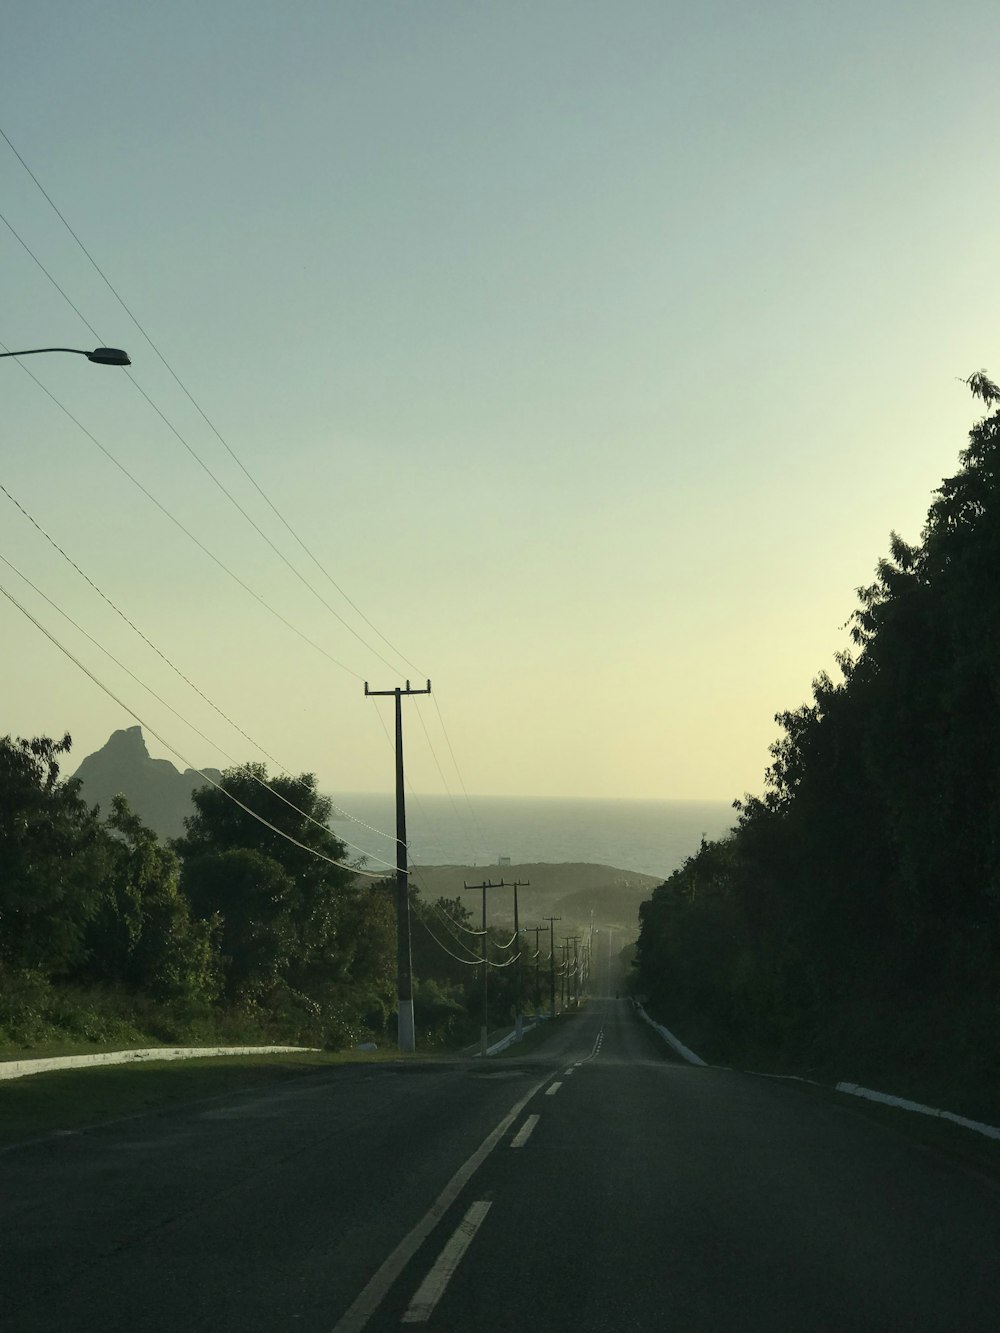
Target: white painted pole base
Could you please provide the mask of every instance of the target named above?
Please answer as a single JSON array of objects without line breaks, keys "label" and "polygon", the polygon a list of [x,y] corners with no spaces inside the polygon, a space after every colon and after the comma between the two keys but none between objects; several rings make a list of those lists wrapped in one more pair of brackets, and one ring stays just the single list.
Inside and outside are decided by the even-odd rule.
[{"label": "white painted pole base", "polygon": [[415,1030],[413,1000],[398,1000],[398,1049],[404,1053],[413,1053],[415,1049]]}]

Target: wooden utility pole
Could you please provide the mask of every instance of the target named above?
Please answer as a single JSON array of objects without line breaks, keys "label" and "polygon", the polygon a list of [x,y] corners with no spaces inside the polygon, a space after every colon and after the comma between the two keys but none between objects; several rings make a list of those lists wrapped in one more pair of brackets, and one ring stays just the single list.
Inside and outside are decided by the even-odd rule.
[{"label": "wooden utility pole", "polygon": [[518,910],[518,888],[530,886],[530,881],[514,881],[512,885],[514,892],[514,924],[516,953],[515,1020],[515,1041],[520,1042],[523,1037],[523,1025],[521,1009],[522,1001],[522,975],[520,934]]},{"label": "wooden utility pole", "polygon": [[463,884],[466,890],[473,889],[482,891],[482,964],[483,972],[482,995],[482,1015],[480,1039],[480,1056],[485,1058],[487,1051],[488,1019],[488,969],[487,946],[487,918],[486,893],[487,889],[510,887],[510,884],[501,879],[498,883],[484,881],[478,885]]},{"label": "wooden utility pole", "polygon": [[533,999],[536,1014],[536,1018],[540,1017],[541,1001],[539,974],[539,934],[546,928],[543,926],[535,927],[525,928],[525,933],[535,933],[535,948],[534,955],[535,971]]},{"label": "wooden utility pole", "polygon": [[397,687],[391,690],[374,691],[369,689],[368,682],[364,683],[365,697],[393,696],[395,700],[396,841],[397,973],[397,1043],[401,1052],[413,1052],[415,1048],[415,1030],[413,1006],[412,970],[405,808],[402,718],[401,700],[403,695],[431,694],[431,683],[428,678],[425,689],[413,689],[407,679],[405,688]]},{"label": "wooden utility pole", "polygon": [[567,1005],[568,977],[569,967],[568,961],[569,949],[569,937],[564,937],[560,946],[562,953],[562,957],[560,961],[560,1005],[563,1012],[565,1012]]},{"label": "wooden utility pole", "polygon": [[569,945],[572,944],[573,954],[573,967],[568,977],[572,980],[572,987],[567,983],[567,991],[572,993],[569,997],[576,1007],[578,1006],[580,995],[580,974],[579,951],[580,935],[571,937],[565,937],[567,944],[567,963],[568,961]]},{"label": "wooden utility pole", "polygon": [[561,921],[561,917],[542,918],[549,923],[550,935],[550,952],[549,957],[550,969],[550,1017],[554,1019],[556,1014],[555,969],[554,946],[554,922]]}]

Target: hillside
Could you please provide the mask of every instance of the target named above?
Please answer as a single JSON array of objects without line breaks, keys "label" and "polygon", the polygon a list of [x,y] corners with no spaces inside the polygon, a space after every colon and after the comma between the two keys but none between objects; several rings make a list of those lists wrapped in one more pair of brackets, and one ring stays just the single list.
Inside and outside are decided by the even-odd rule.
[{"label": "hillside", "polygon": [[[661,880],[653,876],[602,865],[581,863],[537,863],[496,867],[470,866],[421,866],[414,869],[414,883],[428,901],[441,897],[462,899],[474,914],[481,912],[481,893],[465,889],[463,884],[480,885],[486,875],[492,882],[520,880],[529,883],[518,891],[520,925],[530,927],[542,924],[544,916],[562,917],[556,924],[557,935],[569,935],[587,927],[592,917],[595,928],[608,928],[622,932],[622,943],[638,934],[638,905],[649,897]],[[513,926],[513,891],[508,889],[488,890],[488,917],[491,925]]]},{"label": "hillside", "polygon": [[[88,804],[100,806],[102,817],[109,812],[112,798],[120,792],[125,795],[136,814],[162,838],[178,837],[184,832],[183,819],[193,812],[190,793],[204,784],[202,777],[191,768],[181,773],[169,760],[151,758],[138,725],[114,732],[103,747],[83,760],[73,776],[81,781],[81,795]],[[205,768],[205,774],[217,781],[222,777],[218,769]]]}]

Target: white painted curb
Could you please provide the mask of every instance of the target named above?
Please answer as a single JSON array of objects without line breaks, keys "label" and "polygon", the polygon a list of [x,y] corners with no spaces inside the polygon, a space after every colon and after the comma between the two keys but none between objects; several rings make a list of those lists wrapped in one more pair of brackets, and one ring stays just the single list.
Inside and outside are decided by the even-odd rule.
[{"label": "white painted curb", "polygon": [[947,1120],[962,1127],[995,1139],[1000,1139],[1000,1128],[966,1118],[951,1112],[932,1107],[903,1098],[878,1092],[850,1082],[838,1082],[835,1090],[894,1107]]},{"label": "white painted curb", "polygon": [[498,1053],[506,1049],[515,1042],[517,1035],[516,1029],[497,1042],[487,1047],[486,1052],[487,1056]]},{"label": "white painted curb", "polygon": [[[516,1027],[507,1036],[488,1046],[486,1052],[487,1056],[501,1052],[516,1041]],[[542,1022],[548,1019],[550,1015],[544,1014],[537,1017],[526,1017],[523,1024],[522,1036]],[[477,1049],[464,1048],[473,1058],[480,1058],[481,1052]]]},{"label": "white painted curb", "polygon": [[166,1048],[146,1048],[87,1055],[45,1058],[0,1062],[0,1080],[13,1079],[43,1072],[136,1062],[186,1059],[213,1056],[283,1053],[299,1051],[314,1051],[320,1049],[289,1046],[235,1046],[230,1047]]},{"label": "white painted curb", "polygon": [[[991,1138],[1000,1140],[1000,1128],[947,1111],[889,1094],[885,1094],[850,1082],[841,1081],[835,1085],[835,1090],[901,1109],[940,1118]],[[636,1003],[635,1007],[640,1016],[652,1027],[681,1055],[693,1064],[705,1067],[705,1062],[680,1042],[668,1029],[657,1023],[648,1015],[641,1004]],[[827,1086],[799,1076],[745,1071],[753,1076],[779,1080],[797,1081],[817,1086]]]},{"label": "white painted curb", "polygon": [[656,1022],[649,1016],[641,1004],[636,1003],[637,1011],[644,1021],[660,1034],[677,1053],[690,1063],[697,1066],[706,1067],[706,1062],[688,1048],[673,1034],[667,1028]]}]

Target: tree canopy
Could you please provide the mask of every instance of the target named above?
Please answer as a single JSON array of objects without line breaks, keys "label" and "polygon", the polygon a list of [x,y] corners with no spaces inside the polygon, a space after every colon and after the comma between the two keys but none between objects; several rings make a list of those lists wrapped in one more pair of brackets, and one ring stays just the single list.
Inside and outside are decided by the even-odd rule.
[{"label": "tree canopy", "polygon": [[[821,672],[813,683],[811,702],[776,716],[783,732],[773,746],[763,794],[737,803],[739,821],[729,839],[703,845],[642,909],[637,985],[667,1008],[692,1014],[720,1044],[790,1052],[803,1060],[821,1060],[851,1048],[850,1023],[863,1014],[868,1038],[881,1025],[882,1054],[900,1046],[898,1014],[922,1014],[911,1026],[944,1060],[941,1014],[952,1014],[951,1034],[976,1032],[977,1060],[1000,1057],[1000,678],[1000,411],[975,424],[957,470],[935,492],[919,542],[911,546],[895,533],[850,621],[853,650],[838,657],[839,681]],[[1000,400],[1000,391],[981,373],[966,382],[991,408]]]}]

